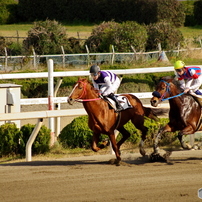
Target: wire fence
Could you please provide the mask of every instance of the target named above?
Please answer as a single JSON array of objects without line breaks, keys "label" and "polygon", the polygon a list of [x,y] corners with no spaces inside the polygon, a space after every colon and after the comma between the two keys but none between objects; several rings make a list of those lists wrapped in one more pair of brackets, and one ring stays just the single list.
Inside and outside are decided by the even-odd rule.
[{"label": "wire fence", "polygon": [[136,52],[131,45],[133,52],[125,53],[116,53],[112,47],[112,52],[106,53],[90,53],[86,45],[86,53],[76,54],[65,54],[62,46],[61,49],[62,54],[52,55],[36,55],[33,48],[33,55],[25,56],[10,56],[7,54],[7,50],[5,47],[5,56],[0,56],[0,71],[4,71],[6,72],[15,70],[30,69],[37,69],[39,65],[47,64],[48,59],[53,59],[55,65],[60,65],[64,68],[71,68],[80,69],[85,68],[92,64],[98,63],[99,64],[132,64],[138,61],[158,60],[163,52],[171,56],[175,55],[176,56],[183,51],[202,51],[202,47],[200,48],[184,49],[180,49],[169,51],[162,51],[159,43],[159,50],[150,52]]}]

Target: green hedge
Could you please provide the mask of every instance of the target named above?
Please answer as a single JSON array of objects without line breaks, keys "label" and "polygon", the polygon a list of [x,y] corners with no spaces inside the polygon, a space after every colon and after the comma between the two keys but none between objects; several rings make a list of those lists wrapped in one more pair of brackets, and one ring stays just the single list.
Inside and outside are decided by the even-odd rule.
[{"label": "green hedge", "polygon": [[[59,136],[59,141],[61,145],[65,148],[84,148],[88,149],[91,148],[92,136],[93,134],[91,130],[89,129],[88,124],[88,116],[83,116],[76,118],[69,124],[65,127],[64,127]],[[152,139],[154,135],[155,134],[156,134],[160,127],[166,125],[167,121],[168,123],[168,118],[162,118],[157,122],[153,120],[146,118],[145,119],[145,126],[148,127],[147,139],[146,142],[148,146],[152,146]],[[129,123],[125,124],[125,128],[129,131],[131,135],[127,141],[125,142],[129,142],[135,144],[139,143],[139,142],[141,138],[141,132],[137,129],[134,126],[131,122],[127,122]],[[175,136],[169,136],[166,138],[162,140],[164,141],[160,144],[166,144],[171,141],[174,140]],[[100,142],[109,137],[107,136],[102,134],[100,137]],[[121,134],[119,134],[117,138],[117,142],[121,138]]]},{"label": "green hedge", "polygon": [[[25,154],[26,144],[35,126],[31,124],[27,124],[21,127],[21,129],[17,128],[16,124],[11,123],[7,123],[0,126],[0,157],[17,155],[24,156]],[[45,153],[49,151],[50,135],[50,129],[49,129],[44,126],[42,126],[32,146],[32,154],[36,154]]]}]

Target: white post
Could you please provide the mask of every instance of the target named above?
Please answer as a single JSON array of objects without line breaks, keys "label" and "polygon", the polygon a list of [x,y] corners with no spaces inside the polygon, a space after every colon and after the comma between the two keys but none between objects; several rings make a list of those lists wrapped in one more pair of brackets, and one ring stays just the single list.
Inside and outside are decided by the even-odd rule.
[{"label": "white post", "polygon": [[26,145],[26,161],[31,161],[32,155],[32,150],[31,150],[33,142],[34,142],[35,138],[36,138],[39,131],[42,125],[43,121],[43,119],[41,118],[37,120],[39,121],[38,122],[35,127],[31,135],[30,136]]},{"label": "white post", "polygon": [[[54,93],[54,86],[53,69],[53,61],[54,60],[50,59],[48,61],[48,109],[50,110],[54,110],[54,103],[53,99]],[[51,130],[51,134],[49,135],[51,135],[50,146],[53,146],[55,142],[54,124],[54,118],[49,118],[49,129]]]}]

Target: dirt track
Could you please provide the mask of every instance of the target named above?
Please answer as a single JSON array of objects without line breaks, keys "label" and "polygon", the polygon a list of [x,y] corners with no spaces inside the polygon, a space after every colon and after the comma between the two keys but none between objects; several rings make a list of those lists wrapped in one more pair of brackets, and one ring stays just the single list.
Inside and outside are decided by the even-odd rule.
[{"label": "dirt track", "polygon": [[111,155],[98,155],[74,157],[59,159],[35,159],[31,162],[17,162],[0,164],[0,201],[5,202],[31,202],[40,201],[57,202],[55,201],[86,202],[121,201],[164,202],[169,201],[174,202],[184,201],[182,202],[202,201],[198,196],[198,189],[202,188],[202,150],[193,150],[189,151],[176,151],[172,153],[170,164],[159,162],[151,163],[146,156],[144,158],[138,153],[124,153],[122,157],[124,164],[120,166],[111,165],[107,162],[115,156]]}]

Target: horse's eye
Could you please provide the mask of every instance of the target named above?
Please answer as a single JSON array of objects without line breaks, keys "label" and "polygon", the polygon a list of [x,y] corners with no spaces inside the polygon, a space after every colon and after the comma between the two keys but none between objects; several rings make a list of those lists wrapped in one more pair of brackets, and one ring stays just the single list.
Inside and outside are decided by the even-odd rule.
[{"label": "horse's eye", "polygon": [[77,87],[80,89],[82,89],[82,86]]}]

